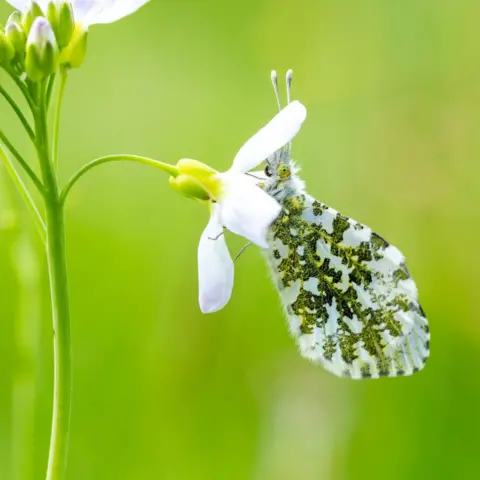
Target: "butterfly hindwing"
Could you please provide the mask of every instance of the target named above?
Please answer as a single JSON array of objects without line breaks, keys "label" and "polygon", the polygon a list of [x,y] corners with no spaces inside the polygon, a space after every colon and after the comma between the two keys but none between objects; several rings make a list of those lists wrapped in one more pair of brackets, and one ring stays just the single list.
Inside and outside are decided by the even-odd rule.
[{"label": "butterfly hindwing", "polygon": [[282,200],[283,211],[273,225],[269,237],[270,248],[267,253],[270,265],[286,311],[291,332],[298,342],[302,355],[323,366],[334,374],[354,378],[376,378],[383,376],[409,375],[423,367],[429,354],[429,333],[427,321],[417,299],[416,287],[405,265],[403,256],[397,248],[391,245],[369,228],[342,215],[304,193],[300,193]]}]

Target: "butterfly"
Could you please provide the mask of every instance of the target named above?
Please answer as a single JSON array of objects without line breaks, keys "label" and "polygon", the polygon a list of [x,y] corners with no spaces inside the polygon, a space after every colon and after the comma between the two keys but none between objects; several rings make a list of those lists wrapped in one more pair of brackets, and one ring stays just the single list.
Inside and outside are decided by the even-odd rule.
[{"label": "butterfly", "polygon": [[[290,331],[297,341],[301,354],[336,375],[357,379],[401,376],[413,374],[423,368],[429,355],[430,333],[426,316],[418,300],[417,288],[407,269],[404,256],[398,249],[368,227],[340,213],[309,195],[303,182],[298,175],[298,168],[290,156],[291,145],[286,145],[265,160],[265,179],[260,186],[281,204],[282,211],[271,227],[267,238],[269,246],[264,252],[285,310]],[[276,73],[272,71],[272,79],[278,104],[280,105]],[[292,75],[291,70],[287,74],[287,98],[289,104]]]}]

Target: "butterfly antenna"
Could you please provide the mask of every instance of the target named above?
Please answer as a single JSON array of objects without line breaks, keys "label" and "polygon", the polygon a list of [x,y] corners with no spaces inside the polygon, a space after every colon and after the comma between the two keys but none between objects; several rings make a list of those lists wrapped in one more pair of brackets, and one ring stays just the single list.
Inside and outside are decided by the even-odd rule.
[{"label": "butterfly antenna", "polygon": [[287,94],[287,103],[288,105],[291,101],[291,91],[292,83],[293,71],[290,69],[289,69],[286,74],[286,78]]},{"label": "butterfly antenna", "polygon": [[281,105],[279,93],[278,84],[277,74],[275,70],[274,69],[271,73],[271,80],[274,90],[276,98],[279,111],[281,111]]},{"label": "butterfly antenna", "polygon": [[[287,98],[287,105],[290,104],[291,100],[291,92],[292,84],[293,70],[289,69],[286,74],[286,78]],[[291,153],[292,144],[291,141],[288,145],[288,155],[292,154]]]}]

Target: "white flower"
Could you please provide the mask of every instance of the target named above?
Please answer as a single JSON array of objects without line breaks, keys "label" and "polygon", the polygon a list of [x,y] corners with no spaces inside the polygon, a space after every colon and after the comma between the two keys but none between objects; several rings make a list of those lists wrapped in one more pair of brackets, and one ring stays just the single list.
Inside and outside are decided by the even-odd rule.
[{"label": "white flower", "polygon": [[[268,248],[267,237],[268,230],[280,213],[281,208],[277,201],[264,192],[246,173],[257,166],[273,153],[291,141],[298,132],[306,116],[306,109],[300,102],[294,101],[273,118],[268,124],[243,145],[237,154],[230,169],[224,173],[216,173],[203,184],[213,201],[211,205],[211,218],[201,237],[198,249],[199,289],[199,301],[202,312],[207,313],[218,311],[228,303],[232,293],[234,269],[233,262],[229,254],[223,234],[223,227],[247,239],[263,248]],[[179,161],[180,172],[183,166]]]},{"label": "white flower", "polygon": [[[70,0],[74,14],[75,22],[79,23],[85,28],[94,24],[104,24],[114,22],[133,13],[150,0]],[[21,11],[27,8],[31,5],[31,0],[7,0],[12,6]],[[38,4],[42,9],[46,15],[47,8],[51,0],[37,0]]]}]

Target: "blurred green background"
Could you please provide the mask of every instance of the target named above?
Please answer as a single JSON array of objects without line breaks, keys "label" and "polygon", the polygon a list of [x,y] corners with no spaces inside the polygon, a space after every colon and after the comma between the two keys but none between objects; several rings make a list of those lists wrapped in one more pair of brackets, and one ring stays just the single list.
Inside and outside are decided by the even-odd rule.
[{"label": "blurred green background", "polygon": [[[293,96],[308,106],[308,119],[294,143],[294,156],[300,163],[311,194],[376,230],[404,251],[431,324],[432,350],[426,369],[413,377],[360,382],[338,379],[300,357],[288,333],[277,296],[260,253],[250,248],[237,264],[233,299],[221,313],[203,316],[197,305],[196,249],[208,215],[201,206],[170,191],[164,174],[138,164],[110,164],[92,171],[72,192],[67,211],[69,272],[71,277],[74,396],[68,479],[421,479],[477,479],[480,462],[479,310],[480,172],[480,36],[478,26],[480,3],[466,0],[363,0],[264,0],[236,2],[189,0],[155,0],[134,15],[114,25],[92,27],[87,61],[82,69],[71,74],[64,105],[61,147],[61,176],[65,180],[86,161],[109,153],[136,153],[172,163],[183,157],[196,158],[224,171],[243,142],[277,112],[269,77],[271,69],[294,71]],[[32,266],[28,241],[5,226],[0,238],[0,479],[43,478],[50,431],[52,384],[51,324],[46,287],[38,293],[33,275],[21,289],[12,258]],[[3,100],[0,107],[0,123],[23,152],[35,158]],[[38,348],[32,363],[24,359],[17,346],[26,340]],[[30,326],[19,336],[17,322],[23,317]],[[232,253],[243,246],[241,239],[231,238]],[[30,440],[30,460],[18,463]],[[34,329],[40,301],[42,313],[38,332]],[[11,8],[0,5],[0,19],[5,19]],[[34,418],[28,415],[29,398],[34,398]],[[42,283],[46,281],[44,264],[37,265]]]}]

